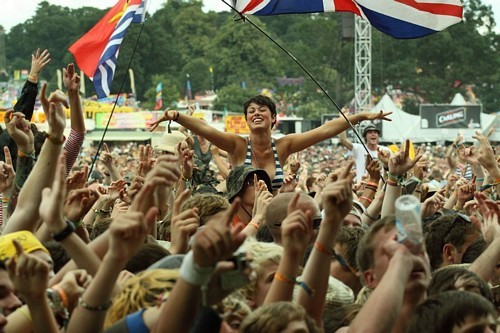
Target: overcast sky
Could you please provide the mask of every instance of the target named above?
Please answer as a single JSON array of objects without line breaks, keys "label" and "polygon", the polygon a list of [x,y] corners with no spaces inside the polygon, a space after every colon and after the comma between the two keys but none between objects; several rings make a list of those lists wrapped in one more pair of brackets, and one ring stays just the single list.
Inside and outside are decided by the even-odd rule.
[{"label": "overcast sky", "polygon": [[[32,17],[34,14],[38,3],[42,2],[42,0],[2,0],[2,11],[0,23],[8,32],[12,26],[13,26],[23,22]],[[113,6],[118,0],[86,0],[82,1],[78,0],[49,0],[50,3],[74,8],[82,7],[82,3],[86,6],[91,6],[101,8],[108,8]],[[217,11],[228,11],[227,6],[220,0],[202,0],[206,11],[212,10]],[[495,16],[495,21],[497,22],[497,26],[496,30],[500,33],[500,0],[483,0],[483,2],[492,5]],[[148,12],[152,13],[162,6],[165,0],[148,0]]]}]

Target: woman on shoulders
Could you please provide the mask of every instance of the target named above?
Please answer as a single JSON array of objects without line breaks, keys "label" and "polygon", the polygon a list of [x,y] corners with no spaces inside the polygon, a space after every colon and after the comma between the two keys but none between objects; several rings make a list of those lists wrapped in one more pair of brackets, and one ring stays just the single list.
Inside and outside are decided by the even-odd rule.
[{"label": "woman on shoulders", "polygon": [[[162,121],[175,121],[195,133],[202,136],[221,149],[227,152],[232,166],[244,164],[266,170],[272,180],[273,192],[281,187],[283,180],[283,172],[281,166],[285,164],[290,155],[327,139],[334,137],[348,128],[348,123],[342,118],[335,119],[307,132],[290,134],[276,140],[271,137],[272,129],[276,123],[277,117],[275,104],[269,97],[258,95],[247,101],[244,105],[244,113],[250,132],[249,137],[245,138],[233,133],[228,133],[219,131],[200,119],[182,114],[174,110],[166,110],[162,118],[152,124],[151,130],[154,130]],[[376,119],[391,120],[386,117],[392,113],[381,113],[363,112],[348,117],[352,124],[356,124],[364,120],[372,120]]]}]

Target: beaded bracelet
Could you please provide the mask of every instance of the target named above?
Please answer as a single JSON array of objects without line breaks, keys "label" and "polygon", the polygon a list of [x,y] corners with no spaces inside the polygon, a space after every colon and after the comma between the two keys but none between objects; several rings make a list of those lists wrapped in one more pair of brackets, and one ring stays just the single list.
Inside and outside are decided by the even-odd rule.
[{"label": "beaded bracelet", "polygon": [[87,304],[83,301],[83,297],[80,297],[78,303],[78,305],[85,309],[89,311],[97,312],[104,311],[108,310],[111,306],[112,305],[112,301],[110,300],[108,300],[108,302],[102,305],[96,306],[92,306]]},{"label": "beaded bracelet", "polygon": [[388,177],[388,182],[391,179],[395,180],[397,183],[397,185],[400,185],[401,182],[404,178],[404,176],[400,176],[394,175],[389,172],[387,173]]},{"label": "beaded bracelet", "polygon": [[107,215],[111,213],[112,212],[112,208],[107,209],[109,210],[99,209],[94,209],[94,213],[97,215]]}]

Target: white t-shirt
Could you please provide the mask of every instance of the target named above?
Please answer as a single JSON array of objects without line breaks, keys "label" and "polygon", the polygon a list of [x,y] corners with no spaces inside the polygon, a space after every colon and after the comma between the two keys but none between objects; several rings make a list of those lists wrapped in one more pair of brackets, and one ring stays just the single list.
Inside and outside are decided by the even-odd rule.
[{"label": "white t-shirt", "polygon": [[[356,174],[356,182],[359,183],[361,182],[362,178],[366,171],[365,167],[366,161],[366,151],[362,144],[357,143],[353,143],[352,152],[353,156],[355,160],[357,173]],[[372,150],[368,149],[370,153],[371,157],[376,159],[378,157],[377,150]],[[378,145],[379,149],[390,151],[388,148]]]}]

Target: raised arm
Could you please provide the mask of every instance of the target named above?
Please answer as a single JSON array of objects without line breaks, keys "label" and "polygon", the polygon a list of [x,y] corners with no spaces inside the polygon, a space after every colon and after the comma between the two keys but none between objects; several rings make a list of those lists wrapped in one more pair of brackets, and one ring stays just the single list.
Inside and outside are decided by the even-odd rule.
[{"label": "raised arm", "polygon": [[[67,228],[68,224],[64,218],[64,210],[66,194],[65,173],[65,155],[61,154],[54,181],[51,187],[45,188],[42,193],[42,198],[39,209],[40,215],[51,235],[58,235]],[[79,268],[84,269],[91,275],[95,275],[101,263],[99,258],[84,242],[76,233],[73,232],[62,239],[56,236],[53,238],[61,243],[61,244],[75,262]]]},{"label": "raised arm", "polygon": [[212,221],[196,234],[193,244],[193,249],[184,258],[180,271],[180,276],[162,309],[161,315],[158,321],[151,331],[153,333],[167,333],[188,332],[195,318],[201,303],[201,290],[206,290],[207,285],[211,278],[217,263],[232,256],[233,252],[243,243],[245,236],[241,231],[241,226],[230,229],[230,224],[240,202],[236,198],[230,208],[221,215],[219,219]]},{"label": "raised arm", "polygon": [[339,134],[339,140],[341,144],[349,150],[352,150],[353,147],[353,143],[347,138],[347,134],[346,131],[344,131]]},{"label": "raised arm", "polygon": [[[40,205],[42,189],[51,185],[57,168],[58,157],[62,149],[62,143],[64,142],[63,133],[65,126],[65,117],[63,107],[60,100],[62,97],[52,94],[46,114],[49,125],[49,129],[47,135],[47,139],[44,144],[40,153],[38,160],[26,181],[19,195],[17,206],[9,221],[10,222],[4,229],[3,234],[21,230],[28,230],[34,232],[38,224],[39,216],[38,210]],[[47,88],[45,84],[43,91]]]},{"label": "raised arm", "polygon": [[486,282],[489,282],[495,271],[495,267],[500,259],[500,226],[498,218],[500,214],[500,210],[496,203],[486,199],[482,193],[478,193],[476,197],[483,210],[485,211],[484,216],[484,221],[482,227],[484,238],[488,245],[486,249],[472,264],[469,268],[469,270],[475,273]]},{"label": "raised arm", "polygon": [[422,154],[417,154],[413,160],[410,160],[409,155],[409,140],[406,140],[404,151],[400,151],[391,157],[389,161],[389,170],[388,177],[386,182],[387,186],[382,208],[382,217],[395,214],[395,201],[401,194],[401,183],[404,179],[404,176],[408,170],[412,169],[417,162],[422,158]]},{"label": "raised arm", "polygon": [[109,231],[109,248],[97,273],[93,281],[81,297],[78,306],[74,311],[69,322],[67,331],[75,333],[82,332],[101,332],[107,309],[111,306],[111,297],[117,277],[130,258],[135,255],[143,243],[151,228],[154,227],[157,211],[156,207],[151,207],[145,215],[140,211],[143,201],[147,201],[147,197],[152,195],[154,189],[159,183],[149,183],[144,186],[135,199],[136,201],[130,211],[120,217],[119,220],[111,224]]},{"label": "raised arm", "polygon": [[209,125],[204,121],[198,118],[182,114],[174,110],[166,110],[162,118],[151,124],[150,131],[153,131],[162,121],[174,121],[195,133],[204,137],[209,141],[225,151],[232,152],[245,146],[245,139],[235,134],[222,132],[217,130]]},{"label": "raised arm", "polygon": [[[326,123],[319,127],[303,133],[294,134],[290,134],[278,140],[278,143],[282,141],[282,145],[285,153],[284,157],[286,158],[291,154],[302,150],[339,134],[349,128],[349,125],[344,118],[336,118]],[[373,120],[378,119],[390,121],[390,119],[386,117],[393,113],[391,112],[385,113],[381,110],[380,113],[368,112],[362,112],[355,115],[346,116],[353,125],[365,120]]]},{"label": "raised arm", "polygon": [[75,68],[73,63],[69,63],[67,67],[63,69],[63,82],[68,94],[70,106],[71,118],[71,128],[78,132],[85,132],[86,129],[85,126],[80,97],[79,93],[80,83],[80,79],[79,75],[75,72]]},{"label": "raised arm", "polygon": [[28,77],[28,79],[24,86],[22,91],[21,96],[14,107],[14,111],[18,111],[23,113],[28,121],[30,121],[33,114],[34,110],[35,103],[38,92],[37,85],[40,73],[43,69],[50,61],[50,54],[47,49],[40,53],[40,49],[37,49],[36,53],[31,55],[32,58],[30,71]]},{"label": "raised arm", "polygon": [[46,292],[48,285],[50,267],[46,262],[34,255],[24,253],[23,247],[14,239],[17,256],[9,259],[7,263],[8,272],[17,292],[22,296],[28,306],[32,324],[32,332],[37,333],[59,333],[57,325],[47,299]]},{"label": "raised arm", "polygon": [[284,250],[284,254],[279,264],[273,281],[264,301],[265,304],[283,301],[292,301],[296,276],[298,275],[300,265],[306,249],[313,237],[311,211],[304,212],[297,207],[297,202],[301,194],[296,193],[288,205],[287,217],[283,220],[281,229]]},{"label": "raised arm", "polygon": [[352,183],[353,175],[349,174],[354,162],[350,162],[339,177],[338,181],[332,182],[325,186],[322,196],[324,211],[324,216],[319,230],[318,235],[310,256],[306,264],[302,277],[304,282],[315,292],[311,293],[303,288],[300,289],[298,302],[303,306],[311,317],[315,320],[319,327],[323,327],[323,312],[325,301],[325,297],[328,287],[328,281],[330,273],[330,265],[337,233],[341,225],[344,218],[352,207],[353,194],[352,191]]}]

